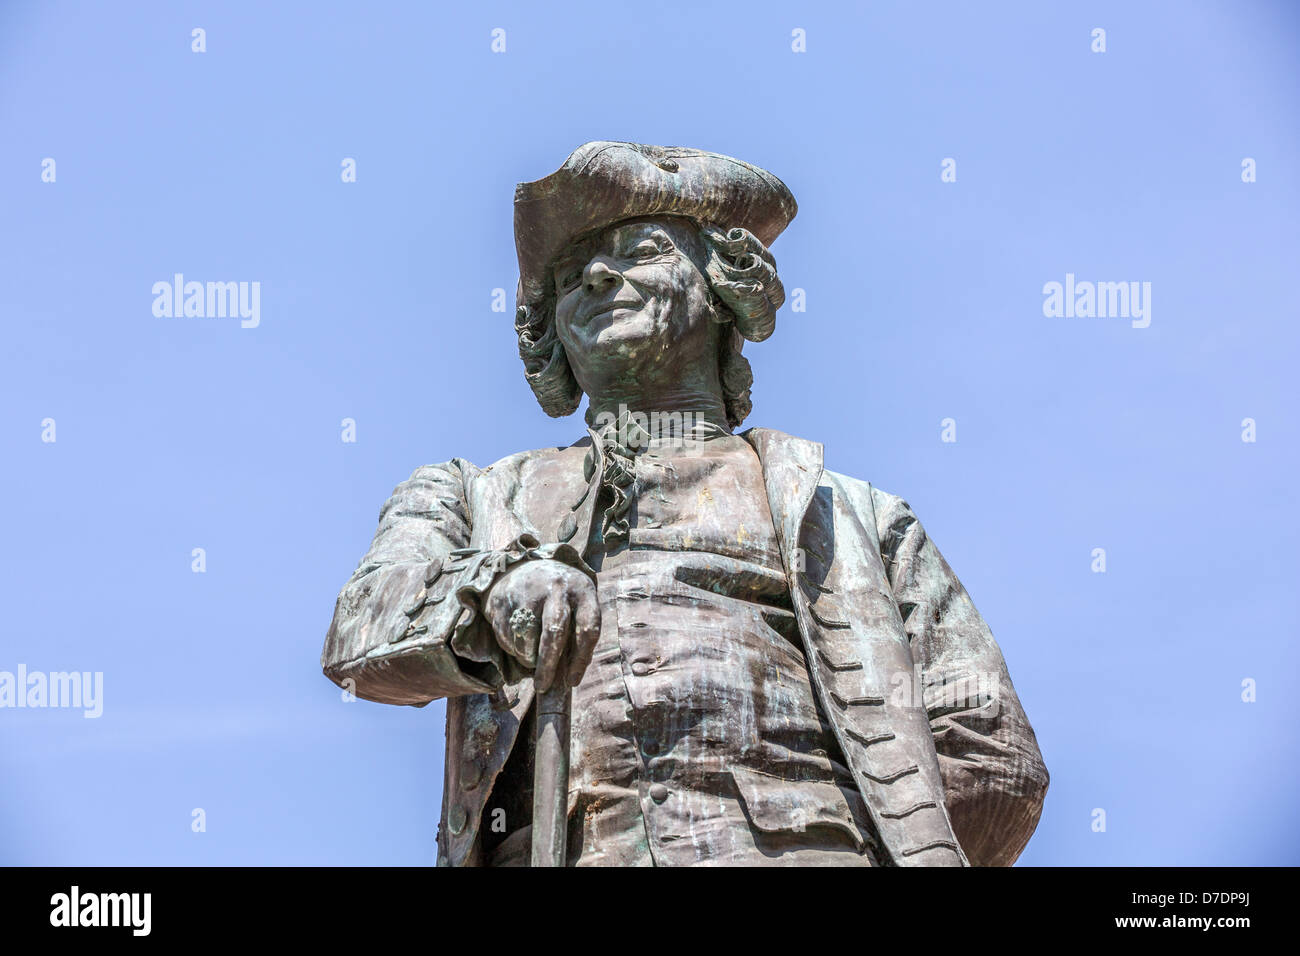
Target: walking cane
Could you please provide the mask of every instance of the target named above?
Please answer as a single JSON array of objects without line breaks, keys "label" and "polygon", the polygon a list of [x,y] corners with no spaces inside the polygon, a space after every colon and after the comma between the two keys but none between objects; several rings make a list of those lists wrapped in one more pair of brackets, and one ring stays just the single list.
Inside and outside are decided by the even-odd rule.
[{"label": "walking cane", "polygon": [[567,816],[571,706],[572,695],[563,675],[557,674],[551,688],[539,695],[536,705],[537,731],[535,754],[532,847],[531,865],[535,867],[564,867],[566,862]]},{"label": "walking cane", "polygon": [[[536,728],[531,863],[532,867],[564,867],[566,860],[567,822],[567,798],[569,771],[571,706],[572,696],[566,681],[563,668],[557,668],[557,673],[550,688],[538,695],[535,702]],[[510,624],[517,635],[540,632],[535,614],[526,609],[518,609],[511,615]]]}]

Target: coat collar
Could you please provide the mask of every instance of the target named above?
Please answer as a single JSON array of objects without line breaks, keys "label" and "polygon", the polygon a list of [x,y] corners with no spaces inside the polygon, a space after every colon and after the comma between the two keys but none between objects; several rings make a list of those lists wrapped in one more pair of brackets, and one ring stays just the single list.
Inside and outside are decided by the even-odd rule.
[{"label": "coat collar", "polygon": [[792,436],[776,430],[754,427],[739,434],[755,448],[761,463],[769,504],[782,553],[789,567],[789,557],[798,545],[800,528],[822,476],[824,468],[823,444]]}]

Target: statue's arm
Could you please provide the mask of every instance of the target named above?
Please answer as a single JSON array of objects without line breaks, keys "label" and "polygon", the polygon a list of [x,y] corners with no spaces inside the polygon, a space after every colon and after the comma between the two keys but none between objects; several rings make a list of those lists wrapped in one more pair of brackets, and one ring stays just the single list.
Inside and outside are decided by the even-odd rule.
[{"label": "statue's arm", "polygon": [[379,526],[369,549],[339,595],[321,658],[322,670],[333,682],[370,701],[421,706],[439,698],[490,692],[517,675],[515,666],[507,659],[482,613],[481,602],[493,582],[513,564],[530,557],[552,557],[582,563],[576,554],[552,554],[525,535],[505,550],[479,550],[471,547],[471,517],[466,495],[466,482],[479,472],[472,464],[459,460],[421,467],[396,489],[380,511]]},{"label": "statue's arm", "polygon": [[944,781],[947,807],[956,835],[973,865],[1008,866],[1019,856],[1038,823],[1049,778],[1034,734],[1010,680],[1004,658],[992,634],[964,588],[905,501],[872,488],[883,560],[911,645]]}]

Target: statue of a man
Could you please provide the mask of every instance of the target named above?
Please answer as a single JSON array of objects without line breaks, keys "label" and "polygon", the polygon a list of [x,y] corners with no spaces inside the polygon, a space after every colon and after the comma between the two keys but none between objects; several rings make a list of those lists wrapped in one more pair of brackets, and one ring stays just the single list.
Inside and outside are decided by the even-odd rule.
[{"label": "statue of a man", "polygon": [[[371,547],[340,595],[321,661],[328,677],[370,701],[420,706],[447,698],[446,766],[438,853],[442,866],[526,864],[532,830],[534,698],[561,680],[573,688],[567,847],[569,865],[1010,865],[1037,825],[1049,777],[997,644],[960,583],[903,499],[823,468],[821,444],[762,428],[734,432],[750,410],[751,372],[740,346],[769,337],[784,294],[769,247],[797,212],[794,198],[774,175],[744,162],[699,150],[596,142],[583,145],[551,176],[516,188],[515,228],[520,274],[516,327],[527,380],[548,415],[567,416],[588,396],[587,436],[571,446],[518,453],[482,469],[460,459],[419,468],[385,503]],[[521,630],[520,614],[542,626]]]}]

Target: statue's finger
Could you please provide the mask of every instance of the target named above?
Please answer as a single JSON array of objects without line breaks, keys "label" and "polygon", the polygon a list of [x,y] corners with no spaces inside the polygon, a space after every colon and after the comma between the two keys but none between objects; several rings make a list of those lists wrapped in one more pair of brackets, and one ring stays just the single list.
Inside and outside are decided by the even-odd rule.
[{"label": "statue's finger", "polygon": [[567,673],[569,687],[577,687],[592,659],[600,634],[600,614],[598,601],[591,595],[584,595],[576,599],[573,619],[574,623],[574,649]]},{"label": "statue's finger", "polygon": [[549,688],[554,680],[569,632],[571,614],[568,602],[561,589],[553,589],[546,599],[542,617],[542,626],[535,681],[537,692],[543,692]]}]

